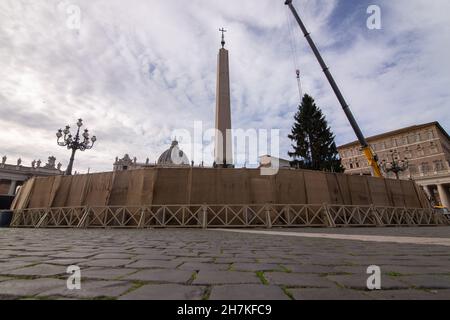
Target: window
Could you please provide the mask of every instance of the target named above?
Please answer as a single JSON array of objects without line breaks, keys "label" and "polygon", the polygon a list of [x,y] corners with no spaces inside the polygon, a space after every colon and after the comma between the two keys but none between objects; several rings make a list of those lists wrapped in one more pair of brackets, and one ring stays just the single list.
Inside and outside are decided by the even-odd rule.
[{"label": "window", "polygon": [[354,168],[353,163],[350,163],[350,169],[353,169]]},{"label": "window", "polygon": [[409,159],[412,159],[412,154],[408,147],[406,147],[405,150],[405,157]]},{"label": "window", "polygon": [[417,149],[417,156],[419,157],[423,157],[425,154],[423,148],[419,145]]},{"label": "window", "polygon": [[392,143],[393,147],[398,147],[398,139],[393,139]]},{"label": "window", "polygon": [[423,162],[421,165],[421,172],[425,174],[430,172],[431,170],[430,171],[430,166],[428,162]]},{"label": "window", "polygon": [[434,134],[433,130],[431,130],[428,132],[428,136],[430,140],[433,140],[434,138]]},{"label": "window", "polygon": [[444,164],[442,160],[436,160],[438,161],[434,161],[434,165],[435,171],[439,172],[444,170]]},{"label": "window", "polygon": [[430,147],[431,154],[432,153],[434,154],[439,152],[438,149],[438,148],[434,142],[431,142]]},{"label": "window", "polygon": [[416,142],[420,142],[421,140],[421,134],[420,133],[416,133],[416,134],[415,138]]}]

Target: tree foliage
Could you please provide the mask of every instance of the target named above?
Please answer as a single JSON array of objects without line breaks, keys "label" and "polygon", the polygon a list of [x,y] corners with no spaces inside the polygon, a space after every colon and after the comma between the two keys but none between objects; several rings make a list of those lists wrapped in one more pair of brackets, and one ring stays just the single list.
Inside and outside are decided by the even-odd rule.
[{"label": "tree foliage", "polygon": [[289,156],[293,158],[292,165],[299,168],[319,171],[344,172],[334,139],[335,137],[327,123],[326,119],[321,110],[317,107],[313,98],[306,94],[303,98],[298,110],[294,118],[295,120],[289,139],[293,140],[293,152],[289,152]]}]

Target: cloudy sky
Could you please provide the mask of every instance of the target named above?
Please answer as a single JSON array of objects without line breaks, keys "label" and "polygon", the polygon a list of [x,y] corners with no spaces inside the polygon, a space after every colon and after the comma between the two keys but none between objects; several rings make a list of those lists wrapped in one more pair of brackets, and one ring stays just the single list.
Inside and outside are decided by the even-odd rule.
[{"label": "cloudy sky", "polygon": [[[227,47],[230,51],[233,127],[244,129],[280,129],[281,154],[285,156],[291,144],[287,137],[299,99],[295,74],[295,68],[301,68],[303,90],[315,97],[327,118],[339,144],[354,141],[354,135],[323,74],[288,12],[283,0],[127,0],[0,0],[0,156],[7,155],[11,164],[20,156],[26,166],[34,159],[46,160],[52,154],[66,166],[69,155],[68,150],[56,146],[55,131],[67,124],[74,126],[77,118],[83,118],[87,127],[98,136],[99,142],[93,150],[78,154],[75,169],[81,172],[111,170],[114,159],[127,153],[143,162],[148,157],[153,162],[169,145],[175,129],[192,129],[195,121],[202,121],[205,130],[214,127],[214,121],[217,50],[220,46],[220,27],[227,27]],[[293,0],[323,54],[366,136],[410,125],[439,120],[446,130],[450,128],[450,20],[450,0]],[[382,30],[368,30],[366,22],[369,17],[367,9],[373,3],[381,8]],[[289,24],[295,27],[291,36]]]}]

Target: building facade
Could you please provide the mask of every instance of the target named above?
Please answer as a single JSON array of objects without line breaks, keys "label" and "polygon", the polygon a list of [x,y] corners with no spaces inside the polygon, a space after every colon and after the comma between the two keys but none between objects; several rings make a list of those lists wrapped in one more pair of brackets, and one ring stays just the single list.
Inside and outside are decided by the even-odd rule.
[{"label": "building facade", "polygon": [[49,157],[48,161],[45,165],[41,166],[41,160],[33,161],[30,166],[23,166],[21,158],[17,160],[16,164],[7,164],[7,156],[3,156],[0,166],[0,195],[14,196],[16,194],[17,188],[30,178],[36,176],[47,176],[62,175],[64,172],[60,170],[61,168],[61,164],[56,165],[56,158],[52,157]]},{"label": "building facade", "polygon": [[[400,179],[410,179],[415,180],[418,185],[422,186],[428,196],[435,204],[450,207],[450,137],[444,128],[437,122],[435,122],[409,127],[367,138],[368,141],[379,158],[381,164],[383,161],[392,162],[392,153],[401,160],[407,159],[408,163],[408,169],[400,174]],[[371,175],[371,169],[366,159],[361,150],[359,143],[357,141],[338,147],[342,162],[347,174],[356,175]],[[386,178],[396,178],[393,173],[385,174]]]},{"label": "building facade", "polygon": [[132,159],[127,153],[123,158],[117,157],[113,165],[113,171],[121,171],[134,170],[146,168],[161,167],[185,167],[191,165],[188,158],[184,152],[180,149],[178,141],[174,140],[169,148],[161,154],[156,163],[150,163],[149,159],[148,157],[145,163],[139,163],[136,157]]}]

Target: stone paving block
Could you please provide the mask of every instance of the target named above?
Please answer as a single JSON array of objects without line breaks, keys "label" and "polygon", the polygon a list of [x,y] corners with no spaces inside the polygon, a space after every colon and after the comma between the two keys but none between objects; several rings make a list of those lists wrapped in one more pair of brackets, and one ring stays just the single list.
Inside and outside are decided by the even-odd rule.
[{"label": "stone paving block", "polygon": [[10,250],[5,248],[0,248],[1,255],[4,256],[16,256],[16,253],[18,249],[14,250]]},{"label": "stone paving block", "polygon": [[207,271],[205,270],[214,271],[225,271],[229,269],[230,265],[230,264],[207,263],[188,262],[185,263],[178,267],[178,269],[182,270],[195,271]]},{"label": "stone paving block", "polygon": [[48,251],[17,251],[16,256],[21,257],[25,257],[29,256],[34,257],[47,257],[54,252]]},{"label": "stone paving block", "polygon": [[429,289],[450,289],[450,276],[438,275],[417,275],[413,276],[406,276],[398,277],[398,279],[410,285],[411,287]]},{"label": "stone paving block", "polygon": [[[223,254],[220,253],[216,254],[210,253],[208,254],[204,254],[198,255],[199,257],[212,258],[235,258],[235,257],[233,254]],[[237,258],[242,258],[240,257],[236,257]],[[245,259],[244,257],[243,259]]]},{"label": "stone paving block", "polygon": [[135,254],[159,254],[163,252],[163,250],[158,250],[153,247],[150,247],[141,246],[132,249],[129,251]]},{"label": "stone paving block", "polygon": [[[384,243],[369,243],[357,241],[344,241],[287,237],[256,236],[251,234],[236,234],[199,230],[61,230],[57,229],[47,230],[22,229],[18,230],[3,230],[0,234],[0,257],[8,259],[0,261],[0,275],[9,266],[11,270],[28,269],[32,277],[45,277],[48,271],[31,265],[37,263],[61,268],[61,276],[68,277],[65,273],[67,265],[80,265],[83,274],[87,271],[86,282],[100,277],[117,281],[116,275],[129,272],[130,265],[142,263],[144,269],[150,265],[143,260],[151,261],[152,268],[137,272],[137,278],[145,278],[142,272],[159,270],[169,267],[164,273],[145,275],[152,280],[139,279],[135,281],[183,283],[195,287],[195,281],[202,281],[204,286],[231,285],[256,280],[243,286],[262,285],[253,268],[254,265],[293,265],[290,275],[284,272],[271,272],[263,269],[266,280],[284,283],[277,286],[287,286],[292,290],[308,292],[312,297],[314,290],[306,285],[320,285],[330,290],[338,290],[338,284],[329,279],[339,273],[347,278],[335,278],[342,283],[360,288],[344,290],[351,296],[358,291],[362,294],[371,294],[365,287],[368,276],[366,272],[369,265],[379,265],[383,274],[382,287],[391,289],[373,293],[382,297],[388,292],[407,298],[417,291],[427,293],[438,299],[447,299],[450,289],[436,289],[447,286],[446,270],[450,264],[450,254],[448,248],[443,246]],[[449,238],[450,228],[367,228],[357,229],[346,228],[342,229],[303,229],[299,232],[390,235],[395,236],[404,235]],[[204,268],[216,269],[229,264],[240,265],[241,270],[226,271],[204,270]],[[200,269],[197,279],[193,279],[194,271],[174,269],[182,265],[188,269]],[[7,273],[2,275],[0,284],[21,280],[16,275],[13,280],[3,279],[9,277]],[[219,272],[207,279],[205,272]],[[169,273],[172,271],[188,273],[184,276]],[[317,279],[330,282],[332,286],[319,283]],[[319,277],[317,272],[328,273],[327,277]],[[428,288],[412,290],[414,285]],[[28,293],[18,298],[33,298]],[[224,277],[222,272],[234,272]],[[87,266],[92,263],[104,266]],[[337,295],[344,296],[341,291],[337,291]],[[432,274],[439,277],[424,277]],[[132,277],[131,273],[123,277]],[[330,275],[329,268],[334,270]],[[72,297],[59,297],[67,299]]]},{"label": "stone paving block", "polygon": [[241,271],[247,271],[251,272],[262,271],[283,271],[283,267],[282,269],[279,264],[274,264],[254,263],[236,263],[232,265],[232,270]]},{"label": "stone paving block", "polygon": [[189,286],[173,284],[163,284],[159,285],[156,284],[152,285],[146,285],[139,288],[120,297],[119,300],[202,300],[206,287],[196,286]]},{"label": "stone paving block", "polygon": [[12,261],[4,262],[0,263],[0,274],[4,274],[8,272],[7,271],[25,267],[30,265],[33,263],[23,261],[11,260]]},{"label": "stone paving block", "polygon": [[224,250],[222,251],[218,249],[214,249],[216,250],[201,250],[197,251],[197,254],[200,256],[221,256],[219,255],[223,254],[229,255],[229,253]]},{"label": "stone paving block", "polygon": [[[330,268],[332,268],[332,272],[329,273],[334,273],[341,274],[339,273],[350,274],[363,274],[365,275],[370,264],[366,264],[368,265],[361,265],[363,266],[358,265],[346,266],[335,266]],[[383,268],[381,265],[382,270],[383,272]]]},{"label": "stone paving block", "polygon": [[438,289],[440,290],[430,290],[429,292],[433,297],[434,300],[450,300],[450,290],[442,289],[444,290]]},{"label": "stone paving block", "polygon": [[[444,299],[445,294],[440,296],[438,293],[434,294],[427,292],[423,290],[418,290],[410,289],[408,290],[376,290],[368,292],[365,292],[365,294],[372,299],[381,300],[434,300],[439,299],[439,296]],[[447,295],[447,299],[450,299],[450,295]]]},{"label": "stone paving block", "polygon": [[173,250],[171,251],[167,250],[162,253],[168,256],[183,257],[198,257],[198,254],[196,253],[191,252],[183,250]]},{"label": "stone paving block", "polygon": [[18,276],[37,276],[41,277],[56,276],[66,274],[67,268],[63,266],[58,266],[46,264],[38,264],[38,265],[7,271],[6,270],[3,274]]},{"label": "stone paving block", "polygon": [[126,276],[122,279],[154,282],[158,282],[165,283],[163,282],[174,283],[187,283],[192,277],[194,273],[190,271],[179,270],[163,269],[149,269],[147,270],[142,270],[135,273],[131,275]]},{"label": "stone paving block", "polygon": [[287,289],[292,295],[295,300],[338,300],[342,301],[355,300],[373,300],[369,297],[363,294],[363,292],[354,290],[349,290],[338,288],[331,288],[327,289],[325,288],[319,289],[315,289],[306,288],[302,289]]},{"label": "stone paving block", "polygon": [[283,268],[284,267],[292,272],[297,273],[306,273],[323,274],[334,273],[334,267],[328,266],[321,266],[293,264],[283,264]]},{"label": "stone paving block", "polygon": [[112,268],[96,267],[92,267],[94,268],[81,269],[81,275],[82,279],[89,279],[112,280],[116,280],[121,277],[135,273],[138,269],[120,268]]},{"label": "stone paving block", "polygon": [[[261,258],[259,259],[254,259],[254,262],[265,264],[293,264],[299,261],[296,261],[298,260],[279,258]],[[245,262],[243,261],[236,261],[236,263],[241,262]]]},{"label": "stone paving block", "polygon": [[82,259],[87,258],[89,258],[96,255],[98,253],[96,252],[89,251],[87,252],[75,252],[67,251],[69,252],[64,252],[53,254],[48,255],[53,258],[73,259],[77,259],[82,258]]},{"label": "stone paving block", "polygon": [[242,258],[227,258],[219,257],[215,259],[214,262],[223,264],[240,263],[258,263],[256,259]]},{"label": "stone paving block", "polygon": [[[259,260],[260,259],[268,259],[266,254],[258,254],[244,253],[240,253],[235,255],[234,256],[234,257],[239,258],[247,258]],[[229,256],[233,257],[233,255],[231,255]]]},{"label": "stone paving block", "polygon": [[[219,264],[223,262],[215,261],[215,259],[213,258],[208,258],[190,257],[178,257],[170,261],[178,263],[178,265],[180,265],[184,263],[209,263],[214,262],[219,263]],[[227,262],[224,263],[227,264]]]},{"label": "stone paving block", "polygon": [[148,269],[174,269],[181,265],[181,262],[174,261],[160,260],[139,260],[135,262],[126,266],[129,268]]},{"label": "stone paving block", "polygon": [[142,254],[136,255],[134,259],[137,260],[170,260],[174,259],[174,257],[161,253],[148,253],[146,254]]},{"label": "stone paving block", "polygon": [[394,273],[402,275],[406,275],[435,274],[450,275],[450,262],[449,265],[445,267],[438,267],[434,266],[426,267],[404,266],[381,266],[382,272],[386,274],[390,273]]},{"label": "stone paving block", "polygon": [[12,258],[14,258],[14,256],[6,255],[1,255],[0,253],[0,263],[6,262]]},{"label": "stone paving block", "polygon": [[10,277],[0,276],[0,282],[9,280],[14,279]]},{"label": "stone paving block", "polygon": [[48,257],[42,256],[19,256],[21,257],[16,257],[8,259],[7,262],[12,260],[17,261],[19,260],[23,262],[27,262],[29,264],[37,263],[42,262],[48,259]]},{"label": "stone paving block", "polygon": [[198,275],[192,284],[201,284],[199,285],[206,284],[204,285],[213,284],[258,284],[262,283],[258,277],[257,277],[255,273],[244,272],[230,271],[217,271],[203,270],[205,271],[200,271]]},{"label": "stone paving block", "polygon": [[[337,283],[342,287],[355,289],[362,290],[367,290],[367,281],[371,275],[368,274],[355,274],[351,275],[331,275],[327,276],[328,279]],[[400,289],[407,289],[411,287],[410,285],[403,283],[405,282],[400,281],[400,277],[392,277],[385,275],[381,275],[381,287],[383,290]]]},{"label": "stone paving block", "polygon": [[129,259],[133,258],[134,255],[130,254],[118,253],[100,253],[102,254],[98,254],[90,258],[93,259]]},{"label": "stone paving block", "polygon": [[290,300],[280,287],[276,286],[272,286],[256,284],[248,284],[246,285],[221,285],[213,287],[211,293],[209,300],[269,300],[273,301],[282,300]]},{"label": "stone paving block", "polygon": [[[408,259],[404,259],[396,260],[392,258],[387,255],[383,255],[375,258],[373,257],[367,257],[362,255],[354,256],[354,259],[348,261],[352,263],[352,264],[362,266],[376,265],[381,266],[414,266],[427,267],[431,266],[431,259],[426,260],[421,258],[423,257],[419,255],[414,258]],[[388,248],[385,250],[389,250]]]},{"label": "stone paving block", "polygon": [[58,288],[62,286],[66,286],[66,280],[53,279],[41,278],[42,279],[14,280],[0,282],[0,297],[11,298],[15,298],[33,296],[38,294],[49,289]]},{"label": "stone paving block", "polygon": [[310,274],[291,273],[273,272],[268,272],[263,274],[267,280],[270,284],[283,285],[289,287],[301,287],[322,288],[320,287],[328,288],[337,287],[334,283],[325,278],[318,275]]},{"label": "stone paving block", "polygon": [[81,264],[89,260],[87,259],[83,259],[79,258],[81,259],[53,259],[42,261],[42,263],[49,264],[65,266],[77,265]]},{"label": "stone paving block", "polygon": [[79,264],[83,266],[96,267],[112,267],[110,268],[116,267],[120,267],[125,266],[134,262],[134,260],[126,259],[96,259],[92,260],[88,260]]},{"label": "stone paving block", "polygon": [[58,296],[81,299],[92,299],[97,298],[110,297],[114,298],[119,296],[123,294],[132,288],[133,284],[129,282],[121,281],[81,281],[81,290],[71,290],[67,289],[66,283],[62,286],[41,292],[38,296],[41,297],[54,297]]},{"label": "stone paving block", "polygon": [[308,262],[304,262],[302,263],[309,264],[320,266],[332,266],[330,267],[339,266],[348,266],[349,264],[349,262],[347,260],[343,259],[336,259],[318,258],[314,258]]}]

